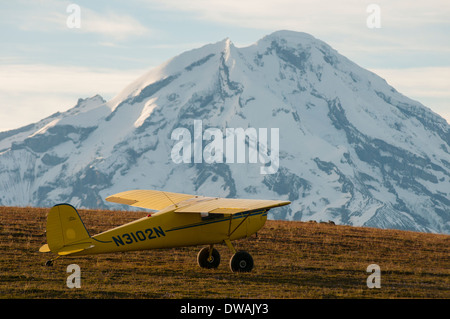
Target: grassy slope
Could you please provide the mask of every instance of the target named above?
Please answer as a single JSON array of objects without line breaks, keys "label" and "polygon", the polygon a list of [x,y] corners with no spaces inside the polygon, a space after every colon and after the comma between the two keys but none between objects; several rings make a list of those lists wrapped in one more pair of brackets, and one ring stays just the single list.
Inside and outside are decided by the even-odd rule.
[{"label": "grassy slope", "polygon": [[[255,268],[251,273],[241,274],[231,273],[228,264],[231,254],[224,244],[217,246],[221,254],[221,264],[217,270],[207,270],[197,267],[196,256],[200,247],[122,253],[84,257],[63,257],[58,259],[53,267],[42,266],[51,255],[38,252],[39,247],[47,241],[44,236],[47,209],[0,207],[0,270],[0,298],[330,298],[450,298],[450,255],[449,250],[450,236],[412,232],[300,222],[268,221],[257,236],[235,242],[235,248],[249,251],[254,258]],[[143,216],[142,212],[112,212],[79,210],[80,214],[90,233],[94,234]],[[81,269],[81,289],[70,289],[66,287],[67,265],[77,263]],[[369,289],[365,283],[369,275],[366,271],[367,266],[374,263],[381,267],[381,289]]]}]

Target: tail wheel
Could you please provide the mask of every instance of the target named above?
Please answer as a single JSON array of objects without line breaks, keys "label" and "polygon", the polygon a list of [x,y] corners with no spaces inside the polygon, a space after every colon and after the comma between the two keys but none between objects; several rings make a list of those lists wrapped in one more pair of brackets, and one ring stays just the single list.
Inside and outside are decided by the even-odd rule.
[{"label": "tail wheel", "polygon": [[219,266],[220,262],[220,255],[217,249],[213,248],[211,254],[210,253],[210,247],[203,247],[198,254],[197,259],[199,266],[203,268],[211,269],[216,268]]},{"label": "tail wheel", "polygon": [[233,272],[249,272],[253,269],[253,265],[254,265],[252,256],[248,253],[244,251],[237,251],[232,257],[230,261],[230,267]]}]

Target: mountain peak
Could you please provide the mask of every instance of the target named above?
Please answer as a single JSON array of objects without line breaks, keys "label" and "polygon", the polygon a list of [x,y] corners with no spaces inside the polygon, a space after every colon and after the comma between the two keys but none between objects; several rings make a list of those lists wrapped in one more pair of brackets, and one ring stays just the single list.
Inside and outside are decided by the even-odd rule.
[{"label": "mountain peak", "polygon": [[283,30],[279,30],[281,31],[276,31],[264,37],[257,42],[257,44],[269,45],[273,42],[277,43],[281,46],[296,48],[301,47],[320,46],[330,48],[329,45],[322,41],[307,33],[295,31]]},{"label": "mountain peak", "polygon": [[[0,205],[20,205],[50,206],[64,201],[78,207],[102,208],[109,207],[103,198],[128,189],[156,189],[209,196],[253,198],[274,198],[292,201],[290,206],[272,210],[270,217],[275,219],[332,221],[342,224],[450,233],[450,159],[450,126],[437,118],[429,109],[399,93],[382,79],[345,58],[328,45],[305,32],[277,31],[244,48],[235,47],[229,38],[179,54],[144,74],[106,104],[99,96],[80,101],[75,108],[19,130],[0,135]],[[226,129],[239,129],[256,132],[260,152],[264,145],[271,150],[250,160],[250,137],[243,142],[245,154],[237,159],[237,142],[234,149],[226,150]],[[174,145],[179,141],[173,138],[177,128],[190,135],[184,142],[186,153],[181,163],[173,160]],[[279,162],[277,168],[268,174],[260,174],[262,165],[273,165],[272,161]],[[211,161],[203,160],[211,148],[219,154]],[[215,131],[214,143],[207,135]],[[271,162],[264,163],[270,153]]]},{"label": "mountain peak", "polygon": [[288,41],[289,40],[293,42],[306,41],[318,41],[315,37],[310,34],[303,32],[287,30],[279,30],[263,37],[262,39],[284,39]]}]

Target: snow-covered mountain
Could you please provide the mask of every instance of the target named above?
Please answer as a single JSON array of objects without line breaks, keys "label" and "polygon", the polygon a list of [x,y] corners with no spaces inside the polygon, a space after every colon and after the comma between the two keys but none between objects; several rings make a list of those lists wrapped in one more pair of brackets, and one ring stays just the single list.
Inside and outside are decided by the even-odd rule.
[{"label": "snow-covered mountain", "polygon": [[[131,189],[154,189],[211,196],[291,200],[291,205],[271,210],[271,219],[333,221],[338,224],[360,225],[431,232],[450,233],[450,127],[445,120],[421,104],[402,95],[381,78],[350,61],[325,43],[305,33],[279,31],[265,37],[249,47],[238,48],[228,39],[180,54],[142,76],[108,102],[97,96],[81,100],[69,111],[55,114],[37,123],[0,134],[0,205],[51,206],[60,202],[68,202],[77,207],[102,208],[111,206],[104,198],[115,193]],[[255,128],[260,148],[265,143],[261,138],[267,131],[269,154],[277,155],[278,163],[270,174],[261,174],[265,161],[251,162],[248,152],[243,163],[226,161],[226,133],[229,128]],[[195,151],[205,152],[210,142],[204,134],[208,129],[223,132],[224,154],[215,154],[225,160],[209,163],[206,157],[194,158]],[[173,158],[174,147],[181,142],[172,135],[178,128],[186,128],[192,135],[191,154],[184,153],[189,161],[178,163]],[[253,142],[249,138],[246,143],[247,152]],[[194,127],[194,120],[203,125],[200,129]],[[278,136],[270,133],[277,128]]]}]

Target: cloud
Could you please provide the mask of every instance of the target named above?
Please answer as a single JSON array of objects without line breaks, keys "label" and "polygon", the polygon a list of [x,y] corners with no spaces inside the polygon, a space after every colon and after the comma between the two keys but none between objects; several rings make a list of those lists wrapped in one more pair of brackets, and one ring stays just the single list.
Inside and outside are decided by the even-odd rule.
[{"label": "cloud", "polygon": [[423,67],[421,68],[391,69],[372,69],[371,71],[379,75],[385,79],[399,91],[403,92],[407,95],[413,95],[425,97],[433,97],[446,98],[450,103],[450,67]]},{"label": "cloud", "polygon": [[130,38],[134,38],[152,34],[152,31],[147,27],[143,25],[137,20],[131,16],[120,14],[113,12],[107,12],[101,14],[86,8],[81,8],[81,26],[80,31],[84,33],[89,33],[96,34],[121,41]]},{"label": "cloud", "polygon": [[404,95],[421,103],[446,119],[450,125],[450,67],[422,67],[420,68],[390,69],[372,69],[370,70],[385,79],[392,86],[398,91]]},{"label": "cloud", "polygon": [[448,19],[450,8],[445,0],[430,0],[426,2],[418,2],[412,3],[408,0],[391,1],[385,0],[366,0],[324,1],[306,0],[302,1],[292,0],[263,1],[257,0],[219,0],[215,1],[203,0],[193,0],[181,3],[177,0],[154,0],[147,2],[152,6],[156,5],[167,10],[191,12],[196,18],[217,22],[260,29],[284,28],[289,26],[298,28],[305,27],[314,27],[321,30],[344,26],[359,25],[363,28],[367,28],[366,21],[370,14],[366,10],[369,5],[375,3],[380,7],[382,25],[388,27],[396,25],[402,25],[406,28],[417,27],[430,24],[443,23],[449,24]]},{"label": "cloud", "polygon": [[[24,10],[17,12],[17,8],[5,10],[0,16],[2,23],[18,28],[23,31],[29,31],[50,33],[58,33],[70,30],[85,34],[90,34],[99,36],[103,39],[107,39],[117,41],[121,41],[154,34],[153,30],[143,24],[137,19],[130,15],[109,9],[98,11],[91,8],[86,5],[80,5],[67,1],[45,0],[47,1],[24,1],[23,6]],[[71,27],[69,20],[73,21],[74,14],[78,16],[81,23],[79,28]],[[80,9],[75,12],[71,6],[75,5]]]},{"label": "cloud", "polygon": [[216,1],[200,0],[196,0],[184,2],[180,5],[180,2],[175,0],[154,0],[149,3],[157,3],[161,7],[173,11],[183,11],[191,13],[193,18],[224,24],[236,26],[266,30],[282,29],[287,28],[292,29],[307,28],[314,25],[318,22],[324,22],[324,18],[329,21],[343,20],[342,15],[345,11],[346,15],[359,13],[358,6],[353,6],[333,5],[333,1],[326,5],[317,5],[317,1],[310,0],[302,1],[283,0],[273,1],[269,1],[249,0],[245,1],[235,0],[220,0]]},{"label": "cloud", "polygon": [[10,65],[0,65],[0,131],[14,129],[40,120],[58,111],[64,111],[74,106],[79,98],[85,98],[99,94],[107,100],[111,99],[129,84],[144,73],[140,70],[93,69],[81,67],[53,66],[38,64],[27,65],[23,64],[14,64]]}]

